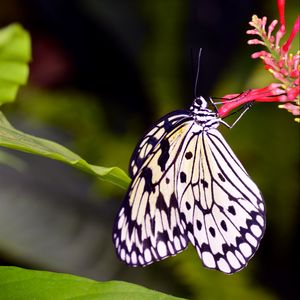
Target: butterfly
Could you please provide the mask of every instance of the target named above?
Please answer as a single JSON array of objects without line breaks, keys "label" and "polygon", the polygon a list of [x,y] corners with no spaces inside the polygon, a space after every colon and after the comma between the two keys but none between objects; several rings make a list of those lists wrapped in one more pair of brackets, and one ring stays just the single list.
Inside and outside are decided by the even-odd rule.
[{"label": "butterfly", "polygon": [[145,266],[181,252],[190,243],[194,246],[205,267],[230,274],[243,269],[257,250],[265,231],[266,217],[264,201],[260,192],[217,128],[221,124],[226,124],[218,115],[216,105],[214,110],[208,109],[208,102],[202,97],[196,97],[189,110],[178,110],[168,114],[159,120],[144,136],[136,147],[130,161],[129,171],[132,181],[116,218],[113,233],[113,241],[118,257],[130,266]]}]

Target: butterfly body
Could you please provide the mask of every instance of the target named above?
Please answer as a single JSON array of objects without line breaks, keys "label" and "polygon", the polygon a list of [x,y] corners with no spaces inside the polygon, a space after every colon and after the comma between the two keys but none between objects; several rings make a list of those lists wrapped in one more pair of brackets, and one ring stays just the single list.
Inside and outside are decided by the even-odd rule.
[{"label": "butterfly body", "polygon": [[195,246],[199,256],[206,267],[219,270],[225,273],[233,273],[243,268],[256,251],[265,229],[265,206],[260,192],[226,142],[217,128],[223,122],[214,111],[207,108],[207,103],[203,96],[195,99],[189,110],[176,111],[167,115],[158,121],[145,135],[137,146],[132,156],[129,171],[132,181],[116,219],[113,236],[116,251],[121,260],[132,266],[144,266],[176,254],[186,248],[189,242]]}]

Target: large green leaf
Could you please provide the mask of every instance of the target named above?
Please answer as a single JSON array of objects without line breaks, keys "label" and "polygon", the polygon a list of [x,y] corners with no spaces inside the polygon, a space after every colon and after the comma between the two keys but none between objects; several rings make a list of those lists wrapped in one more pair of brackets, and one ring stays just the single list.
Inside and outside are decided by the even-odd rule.
[{"label": "large green leaf", "polygon": [[0,146],[34,154],[60,161],[73,166],[76,168],[96,176],[100,179],[109,181],[123,188],[127,188],[130,181],[130,179],[124,171],[117,167],[112,167],[108,168],[89,164],[89,163],[73,152],[61,145],[52,141],[36,137],[22,132],[12,127],[1,111],[0,114]]},{"label": "large green leaf", "polygon": [[59,300],[66,299],[71,300],[87,299],[91,300],[95,299],[107,299],[111,300],[115,299],[130,300],[140,299],[149,300],[153,299],[157,300],[180,299],[133,284],[119,281],[99,282],[85,278],[67,274],[22,269],[17,267],[0,267],[0,299],[12,300],[35,299],[41,300],[54,299]]},{"label": "large green leaf", "polygon": [[18,24],[12,24],[0,30],[0,105],[6,102],[14,101],[18,90],[19,86],[26,83],[29,73],[28,63],[31,58],[31,43],[29,34]]}]

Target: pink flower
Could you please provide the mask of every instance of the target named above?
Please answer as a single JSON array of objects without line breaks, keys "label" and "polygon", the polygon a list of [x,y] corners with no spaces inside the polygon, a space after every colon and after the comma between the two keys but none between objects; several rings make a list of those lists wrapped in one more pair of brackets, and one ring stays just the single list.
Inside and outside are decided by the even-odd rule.
[{"label": "pink flower", "polygon": [[[300,116],[300,100],[299,94],[300,90],[299,81],[299,72],[300,51],[294,54],[288,52],[295,37],[300,28],[300,16],[297,18],[293,28],[286,42],[281,44],[281,42],[286,33],[284,13],[285,4],[285,0],[277,0],[280,19],[280,26],[275,35],[274,30],[279,21],[273,20],[266,30],[267,21],[267,17],[259,18],[255,15],[249,23],[253,28],[246,32],[250,35],[257,35],[259,38],[250,39],[248,42],[249,45],[262,45],[267,49],[251,54],[252,59],[260,58],[263,62],[266,70],[270,72],[277,81],[263,88],[249,90],[241,94],[232,94],[222,97],[223,103],[219,110],[219,115],[222,117],[226,116],[231,110],[241,105],[251,101],[264,102],[278,102],[285,103],[278,106],[287,110],[296,116]],[[296,118],[296,121],[300,122],[300,118]]]}]

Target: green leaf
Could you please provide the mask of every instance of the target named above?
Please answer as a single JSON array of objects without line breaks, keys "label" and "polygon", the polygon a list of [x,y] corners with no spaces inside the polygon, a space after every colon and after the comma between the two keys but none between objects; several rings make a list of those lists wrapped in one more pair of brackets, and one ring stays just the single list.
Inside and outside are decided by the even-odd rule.
[{"label": "green leaf", "polygon": [[18,24],[12,24],[0,30],[0,105],[6,102],[14,101],[19,87],[27,82],[29,71],[28,63],[31,58],[31,43],[29,34]]},{"label": "green leaf", "polygon": [[72,275],[52,272],[28,270],[16,267],[6,267],[0,267],[0,299],[13,300],[25,300],[30,299],[47,300],[57,299],[55,300],[69,299],[67,300],[76,299],[85,299],[94,300],[99,299],[103,300],[107,299],[111,300],[115,299],[130,300],[140,299],[147,300],[172,300],[181,299],[151,290],[134,284],[118,281],[99,282],[85,278]]},{"label": "green leaf", "polygon": [[127,188],[130,182],[130,179],[126,173],[121,169],[117,167],[112,167],[108,168],[89,164],[89,163],[76,154],[65,147],[55,142],[41,138],[36,137],[22,132],[12,127],[0,110],[0,146],[12,149],[30,153],[57,160],[75,167],[76,168],[96,176],[100,179],[109,181],[123,188]]}]

